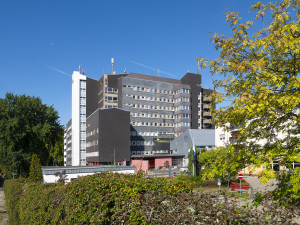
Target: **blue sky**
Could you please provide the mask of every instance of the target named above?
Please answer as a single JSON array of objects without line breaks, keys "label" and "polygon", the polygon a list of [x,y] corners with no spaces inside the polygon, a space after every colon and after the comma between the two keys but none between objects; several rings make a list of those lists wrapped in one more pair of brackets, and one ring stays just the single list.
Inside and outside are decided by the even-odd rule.
[{"label": "blue sky", "polygon": [[[239,11],[244,20],[251,20],[255,19],[248,12],[251,5],[257,1],[249,0],[181,1],[160,0],[134,0],[122,1],[112,0],[108,1],[96,0],[81,1],[77,0],[68,1],[59,0],[29,1],[0,0],[1,11],[0,16],[0,69],[1,78],[0,98],[4,98],[6,93],[23,94],[40,97],[45,104],[52,105],[59,112],[61,124],[65,125],[71,117],[71,74],[81,64],[87,76],[98,79],[105,73],[111,72],[110,58],[115,58],[114,70],[118,73],[122,73],[126,68],[128,72],[157,75],[157,69],[160,68],[160,76],[179,79],[188,71],[197,73],[196,58],[200,55],[212,59],[217,56],[218,52],[214,50],[214,45],[209,43],[210,36],[209,32],[230,35],[230,27],[226,24],[224,10]],[[212,88],[212,78],[208,70],[201,71],[202,77],[203,88]]]}]

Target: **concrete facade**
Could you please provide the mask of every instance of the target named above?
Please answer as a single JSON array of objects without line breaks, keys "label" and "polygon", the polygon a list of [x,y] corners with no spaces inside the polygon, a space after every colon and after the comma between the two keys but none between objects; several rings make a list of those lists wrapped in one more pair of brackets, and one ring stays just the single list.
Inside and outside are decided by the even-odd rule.
[{"label": "concrete facade", "polygon": [[88,163],[114,164],[114,162],[123,162],[124,158],[129,164],[130,160],[130,129],[129,125],[130,121],[129,119],[130,113],[124,110],[116,108],[109,109],[98,109],[92,114],[87,118],[87,139],[86,158]]},{"label": "concrete facade", "polygon": [[[207,95],[211,94],[212,90],[201,88],[201,74],[187,73],[179,80],[153,76],[133,73],[127,74],[105,74],[98,80],[90,78],[82,74],[80,70],[74,72],[72,78],[72,129],[71,133],[72,141],[71,157],[67,157],[67,149],[64,150],[66,156],[65,165],[69,165],[68,158],[72,160],[71,165],[76,166],[91,163],[105,163],[100,160],[100,148],[94,143],[104,143],[101,139],[103,136],[92,134],[98,139],[94,139],[89,136],[89,147],[87,147],[87,133],[98,129],[100,131],[104,125],[100,123],[101,117],[96,121],[93,115],[98,109],[107,109],[118,108],[130,112],[128,125],[129,131],[130,155],[154,155],[157,153],[163,153],[172,154],[169,149],[158,149],[159,147],[164,148],[164,146],[155,144],[155,140],[171,140],[178,136],[189,129],[213,129],[209,113],[207,111],[210,107],[211,101]],[[114,137],[127,137],[123,131],[122,135],[117,129],[114,134],[108,131],[108,143],[115,144]],[[109,114],[105,121],[114,122],[117,117],[109,120]],[[94,121],[89,124],[85,123],[87,118]],[[106,163],[111,162],[111,157],[104,157],[107,161]],[[104,154],[111,154],[111,150],[102,152]],[[108,126],[108,130],[115,126]],[[114,150],[118,152],[123,152],[123,150]],[[98,162],[94,162],[97,158]]]}]

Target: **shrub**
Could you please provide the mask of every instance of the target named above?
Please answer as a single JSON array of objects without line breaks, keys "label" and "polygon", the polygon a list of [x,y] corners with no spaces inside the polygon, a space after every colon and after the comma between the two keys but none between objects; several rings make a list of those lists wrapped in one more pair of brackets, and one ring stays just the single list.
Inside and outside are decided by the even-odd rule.
[{"label": "shrub", "polygon": [[11,224],[21,224],[19,217],[19,203],[21,195],[23,191],[23,188],[25,183],[25,179],[9,179],[4,181],[4,190],[6,202],[6,206],[9,218],[10,225]]},{"label": "shrub", "polygon": [[180,192],[188,192],[189,188],[184,182],[162,178],[144,179],[140,176],[119,174],[115,173],[101,173],[90,176],[81,177],[66,185],[59,184],[20,183],[13,184],[9,189],[13,190],[17,189],[17,195],[12,195],[12,192],[8,193],[8,199],[14,199],[9,215],[16,217],[9,222],[13,224],[108,224],[117,223],[122,220],[138,224],[143,223],[143,217],[139,210],[141,206],[141,196],[149,192],[157,196],[173,195]]},{"label": "shrub", "polygon": [[33,154],[32,157],[30,167],[29,179],[31,182],[35,182],[39,183],[43,181],[43,178],[42,173],[40,160],[36,154]]}]

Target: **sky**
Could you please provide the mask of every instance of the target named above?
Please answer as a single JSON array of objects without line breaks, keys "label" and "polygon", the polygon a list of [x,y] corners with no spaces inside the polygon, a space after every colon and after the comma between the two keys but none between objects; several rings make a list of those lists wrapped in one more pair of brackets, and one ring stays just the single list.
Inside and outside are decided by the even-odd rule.
[{"label": "sky", "polygon": [[[114,58],[114,71],[118,73],[129,72],[153,75],[157,75],[159,69],[159,75],[164,77],[180,79],[187,71],[197,73],[197,65],[196,58],[200,56],[212,59],[218,56],[213,44],[209,42],[211,36],[209,32],[223,34],[230,36],[230,28],[225,19],[224,11],[238,11],[244,20],[254,20],[253,13],[249,13],[250,6],[257,1],[251,0],[219,0],[209,1],[191,0],[185,1],[171,0],[85,0],[45,0],[41,1],[37,0],[0,0],[1,11],[0,16],[0,74],[1,78],[0,89],[0,98],[4,98],[6,93],[10,92],[19,95],[24,94],[41,98],[44,104],[51,105],[58,111],[61,125],[65,125],[71,119],[71,88],[73,71],[78,70],[79,64],[85,71],[85,75],[98,80],[105,73],[111,73],[111,58]],[[211,72],[207,69],[202,71],[202,88],[213,88]]]}]

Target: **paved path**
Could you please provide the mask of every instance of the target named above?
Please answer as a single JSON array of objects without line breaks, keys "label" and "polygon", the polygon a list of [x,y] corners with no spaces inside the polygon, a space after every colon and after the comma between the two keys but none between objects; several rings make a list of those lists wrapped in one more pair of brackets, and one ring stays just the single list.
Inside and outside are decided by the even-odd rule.
[{"label": "paved path", "polygon": [[5,200],[4,191],[2,190],[0,190],[0,225],[6,225],[10,224],[8,222],[8,215],[6,211]]},{"label": "paved path", "polygon": [[269,183],[264,184],[264,185],[260,183],[260,181],[257,176],[245,176],[244,178],[249,184],[251,188],[251,192],[250,195],[251,199],[256,193],[262,193],[262,194],[267,192],[272,191],[277,187],[277,183],[276,179],[271,179],[271,182]]}]

